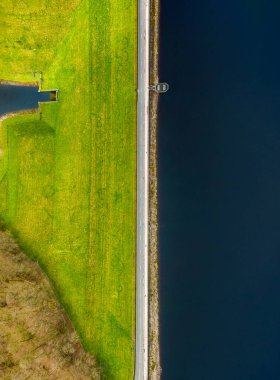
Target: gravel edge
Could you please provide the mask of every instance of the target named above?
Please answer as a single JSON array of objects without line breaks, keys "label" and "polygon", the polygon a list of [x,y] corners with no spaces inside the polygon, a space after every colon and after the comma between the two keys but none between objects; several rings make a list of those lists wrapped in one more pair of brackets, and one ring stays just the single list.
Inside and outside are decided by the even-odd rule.
[{"label": "gravel edge", "polygon": [[[151,91],[150,104],[150,185],[150,204],[149,227],[149,245],[150,249],[149,256],[149,285],[150,289],[149,304],[149,380],[159,380],[161,375],[160,356],[160,335],[159,312],[159,267],[158,244],[158,192],[157,141],[158,117],[158,107],[159,95]],[[159,0],[151,0],[151,22],[150,26],[151,30],[150,51],[150,84],[158,83],[159,41],[159,27],[160,5]]]}]

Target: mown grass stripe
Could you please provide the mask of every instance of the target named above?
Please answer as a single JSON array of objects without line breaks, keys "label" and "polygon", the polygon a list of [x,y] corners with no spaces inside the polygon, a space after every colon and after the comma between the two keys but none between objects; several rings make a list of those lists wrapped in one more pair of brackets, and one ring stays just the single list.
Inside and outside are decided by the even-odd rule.
[{"label": "mown grass stripe", "polygon": [[[65,10],[66,0],[42,0],[37,10],[39,0],[33,0],[28,10],[24,5],[17,16],[16,6],[11,18],[0,9],[1,21],[4,16],[9,26],[17,21],[17,31],[4,28],[9,47],[1,48],[0,63],[0,77],[17,80],[32,80],[33,67],[44,72],[44,88],[60,88],[58,105],[41,105],[42,123],[32,116],[38,132],[28,135],[28,145],[23,135],[16,136],[16,145],[8,144],[7,150],[12,157],[20,156],[9,169],[8,183],[16,186],[8,201],[4,198],[9,186],[4,180],[0,188],[0,196],[7,204],[6,208],[0,208],[0,212],[17,232],[21,242],[46,270],[54,285],[58,295],[69,314],[87,349],[95,354],[104,370],[104,378],[122,380],[132,379],[133,364],[135,309],[135,248],[136,190],[136,29],[137,2],[128,0],[112,1],[70,0]],[[54,8],[61,14],[61,23],[57,23],[57,16],[50,12],[46,21],[46,27],[53,21],[53,29],[37,27],[42,13]],[[6,120],[5,125],[13,133],[31,119],[24,115],[21,119]],[[29,16],[37,20],[30,23],[30,30],[26,31],[26,21]],[[21,47],[16,41],[19,33],[25,37]],[[48,138],[44,137],[44,125],[52,130]],[[5,64],[10,54],[14,54],[10,67]],[[33,192],[33,198],[24,190],[27,184]],[[22,188],[16,176],[20,168]],[[30,159],[32,153],[36,161],[33,165]],[[36,46],[41,36],[41,47]],[[34,171],[28,176],[29,167]],[[43,154],[47,161],[42,161]]]}]

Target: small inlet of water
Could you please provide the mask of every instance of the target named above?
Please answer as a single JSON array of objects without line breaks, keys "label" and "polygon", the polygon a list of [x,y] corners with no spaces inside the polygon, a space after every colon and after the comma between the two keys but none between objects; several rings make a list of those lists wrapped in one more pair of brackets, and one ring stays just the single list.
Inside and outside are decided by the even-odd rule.
[{"label": "small inlet of water", "polygon": [[43,91],[39,91],[38,86],[27,86],[9,85],[5,84],[0,86],[0,116],[7,113],[25,110],[38,108],[38,102],[56,102],[58,99],[58,90]]}]

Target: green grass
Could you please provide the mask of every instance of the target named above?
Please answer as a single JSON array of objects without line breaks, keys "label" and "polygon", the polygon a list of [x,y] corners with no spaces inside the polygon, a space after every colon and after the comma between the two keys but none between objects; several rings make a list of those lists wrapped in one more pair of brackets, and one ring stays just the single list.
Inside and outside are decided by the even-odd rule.
[{"label": "green grass", "polygon": [[122,380],[133,379],[135,312],[135,232],[136,210],[136,30],[137,1],[123,0],[74,1],[64,0],[35,0],[27,2],[21,1],[4,0],[0,7],[1,34],[0,79],[34,81],[33,71],[43,71],[43,88],[59,88],[59,102],[55,104],[41,104],[41,119],[38,114],[16,116],[2,122],[0,143],[4,153],[0,160],[0,214],[14,231],[22,245],[31,256],[40,262],[52,281],[60,299],[68,312],[87,349],[95,354],[104,372],[104,378]]}]

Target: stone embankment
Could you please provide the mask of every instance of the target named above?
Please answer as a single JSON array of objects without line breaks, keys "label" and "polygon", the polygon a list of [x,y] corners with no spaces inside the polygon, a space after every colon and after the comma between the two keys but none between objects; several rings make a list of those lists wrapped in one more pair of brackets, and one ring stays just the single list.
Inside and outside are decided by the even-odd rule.
[{"label": "stone embankment", "polygon": [[[157,139],[158,117],[158,94],[151,91],[150,104],[150,208],[149,233],[150,239],[149,272],[150,276],[149,280],[150,288],[149,319],[149,339],[150,343],[149,350],[149,380],[159,380],[161,372],[160,361],[160,348],[159,325],[159,292],[158,237],[158,183],[157,160]],[[150,49],[151,53],[150,70],[150,84],[158,83],[159,42],[159,17],[160,7],[159,0],[151,0],[151,34]]]}]

